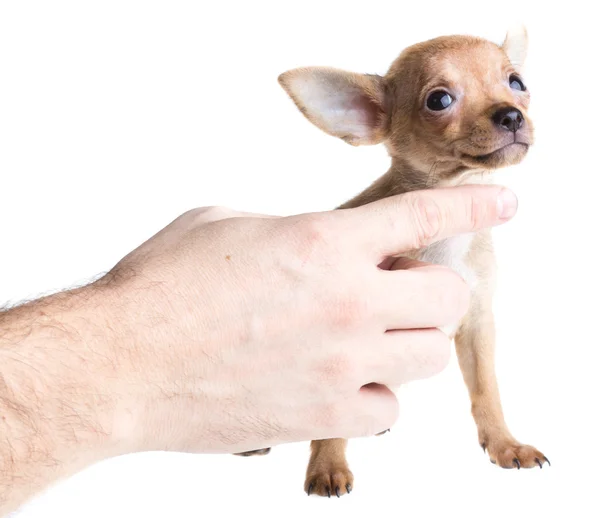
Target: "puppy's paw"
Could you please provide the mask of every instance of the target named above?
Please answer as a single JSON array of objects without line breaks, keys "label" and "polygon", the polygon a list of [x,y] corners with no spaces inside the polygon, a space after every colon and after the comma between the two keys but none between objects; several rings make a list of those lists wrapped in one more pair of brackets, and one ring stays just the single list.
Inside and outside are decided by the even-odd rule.
[{"label": "puppy's paw", "polygon": [[335,494],[338,498],[343,494],[348,494],[352,491],[353,483],[353,475],[347,466],[332,466],[322,465],[317,468],[310,470],[306,477],[305,486],[305,490],[308,495],[317,494],[315,495],[330,497]]},{"label": "puppy's paw", "polygon": [[265,449],[261,449],[244,452],[239,453],[235,453],[234,455],[241,456],[262,456],[267,454],[270,452],[271,448],[263,448]]},{"label": "puppy's paw", "polygon": [[512,439],[502,439],[500,440],[490,440],[481,442],[482,449],[487,452],[492,463],[506,469],[511,469],[532,468],[537,467],[542,468],[545,462],[550,466],[550,462],[546,456],[538,450],[531,446],[522,444]]}]

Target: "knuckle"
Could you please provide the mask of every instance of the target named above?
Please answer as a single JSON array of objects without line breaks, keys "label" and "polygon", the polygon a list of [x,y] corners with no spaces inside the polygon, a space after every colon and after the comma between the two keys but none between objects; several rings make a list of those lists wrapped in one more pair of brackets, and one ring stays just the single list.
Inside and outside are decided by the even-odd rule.
[{"label": "knuckle", "polygon": [[284,234],[280,237],[285,237],[286,241],[292,246],[297,257],[303,265],[316,261],[320,263],[327,262],[332,263],[336,257],[331,257],[334,249],[331,229],[326,219],[316,215],[304,215],[300,217],[290,218],[287,224],[284,228]]},{"label": "knuckle", "polygon": [[406,199],[409,209],[411,222],[413,227],[415,248],[421,248],[431,243],[440,233],[442,226],[442,212],[434,199],[424,194],[421,193],[417,194],[409,194]]},{"label": "knuckle", "polygon": [[183,215],[188,217],[195,223],[204,223],[216,221],[234,216],[236,212],[228,207],[220,206],[208,206],[192,209]]},{"label": "knuckle", "polygon": [[472,196],[470,204],[468,204],[468,211],[467,218],[470,226],[472,230],[475,230],[484,227],[488,219],[489,214],[488,205],[482,200],[476,196]]},{"label": "knuckle", "polygon": [[347,353],[342,352],[331,356],[324,360],[320,366],[316,370],[317,377],[319,383],[324,383],[330,385],[345,385],[354,381],[357,377],[357,369]]},{"label": "knuckle", "polygon": [[208,208],[206,207],[200,207],[196,208],[190,209],[182,213],[175,219],[174,223],[179,224],[189,224],[199,219],[201,214],[205,213]]},{"label": "knuckle", "polygon": [[367,320],[371,314],[370,306],[367,297],[361,296],[357,294],[344,294],[331,300],[325,305],[326,309],[326,313],[329,323],[333,329],[342,331],[352,329],[358,327]]},{"label": "knuckle", "polygon": [[227,207],[221,206],[212,206],[208,208],[208,209],[206,214],[210,217],[216,219],[223,219],[227,217],[230,217],[235,214],[235,211]]},{"label": "knuckle", "polygon": [[310,248],[328,243],[330,237],[327,223],[324,219],[317,216],[313,216],[303,219],[301,227],[301,236],[303,240],[308,246]]}]

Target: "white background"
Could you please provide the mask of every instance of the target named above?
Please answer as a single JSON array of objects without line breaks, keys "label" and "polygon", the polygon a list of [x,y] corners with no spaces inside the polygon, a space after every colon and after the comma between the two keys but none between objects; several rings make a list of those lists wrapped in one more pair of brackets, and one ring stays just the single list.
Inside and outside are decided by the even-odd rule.
[{"label": "white background", "polygon": [[356,194],[388,168],[384,147],[353,148],[318,131],[299,114],[275,80],[286,69],[302,65],[327,65],[381,74],[405,46],[440,34],[469,33],[501,42],[510,23],[526,21],[531,41],[526,77],[538,139],[523,165],[500,173],[496,180],[513,188],[521,201],[516,219],[495,231],[499,266],[496,312],[498,331],[498,373],[507,421],[516,437],[541,449],[552,460],[552,468],[506,471],[491,465],[478,446],[468,398],[455,360],[441,376],[404,388],[401,419],[388,435],[350,442],[349,457],[355,477],[355,492],[340,499],[308,498],[302,491],[309,444],[278,447],[268,457],[250,458],[153,453],[124,457],[99,464],[52,488],[23,509],[21,517],[177,517],[222,516],[259,512],[263,516],[513,516],[546,516],[553,511],[572,516],[597,516],[598,460],[598,259],[598,94],[596,20],[584,6],[571,1],[556,6],[535,2],[375,2],[210,2],[105,0],[101,2],[4,0],[0,7],[0,303],[15,302],[83,282],[106,270],[137,245],[190,207],[216,204],[281,215],[332,208]]}]

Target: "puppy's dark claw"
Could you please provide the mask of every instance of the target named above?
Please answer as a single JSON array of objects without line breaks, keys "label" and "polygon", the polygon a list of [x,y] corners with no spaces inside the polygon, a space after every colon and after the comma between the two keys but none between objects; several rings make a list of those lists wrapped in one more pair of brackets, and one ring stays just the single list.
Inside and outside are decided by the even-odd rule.
[{"label": "puppy's dark claw", "polygon": [[329,486],[327,486],[326,489],[328,496],[328,498],[331,498],[331,491]]},{"label": "puppy's dark claw", "polygon": [[480,446],[482,447],[484,453],[486,453],[486,443],[482,443]]},{"label": "puppy's dark claw", "polygon": [[546,457],[544,457],[544,460],[549,464],[547,465],[551,466],[551,464],[548,458]]},{"label": "puppy's dark claw", "polygon": [[519,460],[516,458],[513,459],[513,464],[516,465],[517,469],[521,470],[521,465]]},{"label": "puppy's dark claw", "polygon": [[335,489],[336,496],[339,498],[340,498],[340,489],[338,485]]},{"label": "puppy's dark claw", "polygon": [[535,458],[535,462],[539,465],[540,469],[542,469],[542,462],[539,462],[541,461],[537,458]]},{"label": "puppy's dark claw", "polygon": [[308,488],[307,492],[308,496],[310,496],[313,488],[313,483],[311,483]]},{"label": "puppy's dark claw", "polygon": [[346,489],[348,494],[352,493],[351,492],[351,488],[352,489],[350,485],[351,484],[346,484]]}]

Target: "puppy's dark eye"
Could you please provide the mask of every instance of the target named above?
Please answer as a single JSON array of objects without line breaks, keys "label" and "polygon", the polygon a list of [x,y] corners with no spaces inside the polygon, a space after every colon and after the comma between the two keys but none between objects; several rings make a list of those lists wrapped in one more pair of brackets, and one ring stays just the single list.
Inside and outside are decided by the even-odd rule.
[{"label": "puppy's dark eye", "polygon": [[426,104],[429,109],[435,111],[439,111],[443,110],[447,108],[451,105],[454,100],[451,95],[444,91],[436,91],[430,94],[427,100]]},{"label": "puppy's dark eye", "polygon": [[511,88],[515,90],[521,91],[525,91],[527,89],[526,88],[523,82],[518,76],[513,74],[509,78],[509,83]]}]

